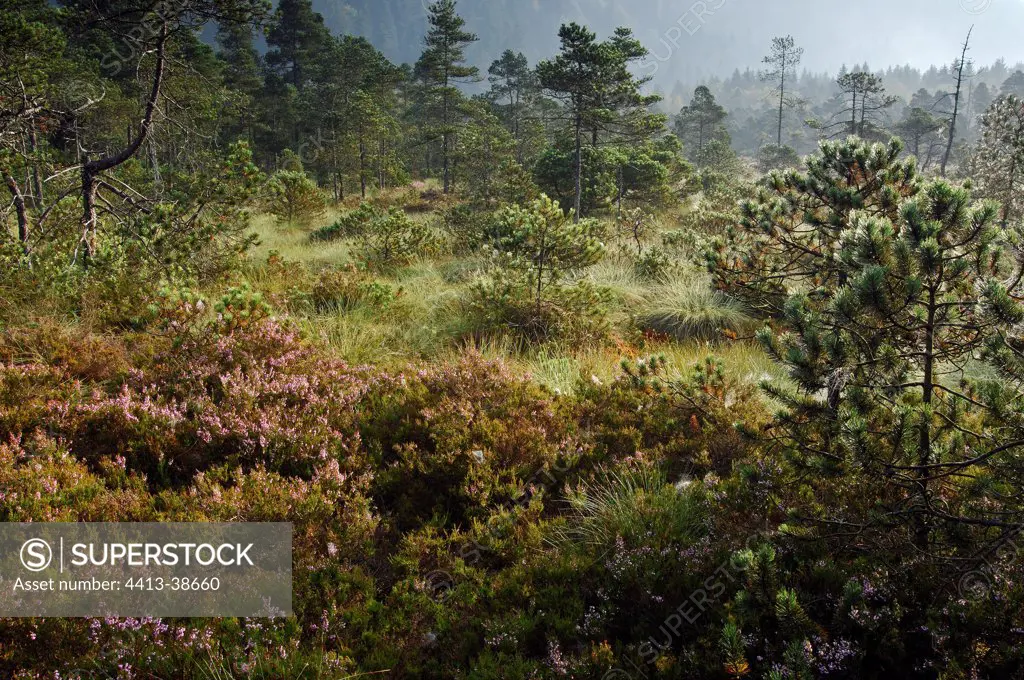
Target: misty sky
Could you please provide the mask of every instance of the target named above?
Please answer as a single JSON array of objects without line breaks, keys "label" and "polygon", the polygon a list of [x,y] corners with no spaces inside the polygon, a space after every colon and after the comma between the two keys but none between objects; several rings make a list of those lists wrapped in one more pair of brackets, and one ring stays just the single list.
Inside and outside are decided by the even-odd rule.
[{"label": "misty sky", "polygon": [[[952,62],[972,23],[975,27],[970,56],[981,66],[1002,57],[1012,64],[1024,60],[1024,0],[714,0],[671,2],[664,0],[619,0],[614,3],[597,0],[573,0],[574,9],[565,16],[608,28],[609,21],[631,25],[651,51],[658,68],[657,79],[663,85],[676,79],[691,80],[697,76],[728,73],[737,68],[757,68],[773,36],[789,33],[806,49],[803,66],[811,70],[835,72],[844,64],[868,63],[873,69],[903,63],[921,67]],[[534,0],[534,6],[543,7],[546,0]]]},{"label": "misty sky", "polygon": [[[763,47],[774,34],[791,33],[806,50],[804,65],[816,70],[836,71],[842,64],[867,62],[873,67],[908,63],[919,67],[950,62],[971,25],[976,25],[970,53],[979,64],[991,63],[1001,56],[1012,62],[1024,60],[1024,2],[1016,0],[872,0],[859,2],[846,0],[791,1],[735,0],[708,0],[708,12],[698,22],[695,15],[702,10],[699,2],[695,11],[683,12],[683,26],[688,31],[703,23],[695,37],[701,32],[734,39],[742,61],[749,63],[751,57],[764,51]],[[666,49],[663,34],[650,49]],[[651,4],[679,5],[650,0]],[[713,14],[712,8],[723,3]]]},{"label": "misty sky", "polygon": [[[773,36],[791,33],[806,50],[803,67],[815,71],[835,72],[844,64],[867,63],[874,69],[906,64],[922,67],[952,63],[971,24],[976,24],[970,56],[981,66],[1002,57],[1012,64],[1024,60],[1024,0],[458,0],[458,9],[481,40],[470,49],[469,57],[484,68],[507,47],[526,52],[532,61],[552,55],[557,48],[556,30],[562,21],[581,21],[605,36],[617,25],[629,25],[653,54],[650,70],[657,70],[656,79],[660,87],[670,87],[677,81],[691,82],[713,75],[728,75],[735,69],[758,68]],[[335,33],[349,32],[366,35],[393,60],[413,63],[421,50],[429,0],[313,0]]]}]

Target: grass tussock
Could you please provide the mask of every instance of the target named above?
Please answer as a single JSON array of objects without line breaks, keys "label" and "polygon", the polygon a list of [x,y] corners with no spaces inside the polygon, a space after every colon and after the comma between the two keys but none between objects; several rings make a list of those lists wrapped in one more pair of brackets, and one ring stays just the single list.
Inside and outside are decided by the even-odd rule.
[{"label": "grass tussock", "polygon": [[705,280],[694,278],[682,278],[658,286],[648,292],[634,320],[641,329],[668,336],[680,342],[695,341],[717,341],[729,336],[735,337],[751,330],[755,322],[741,303],[718,291],[712,290]]}]

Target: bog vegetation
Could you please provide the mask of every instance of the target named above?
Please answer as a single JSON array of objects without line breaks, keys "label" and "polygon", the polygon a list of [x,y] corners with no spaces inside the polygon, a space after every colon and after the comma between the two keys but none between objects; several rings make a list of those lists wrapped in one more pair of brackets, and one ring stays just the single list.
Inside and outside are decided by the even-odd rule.
[{"label": "bog vegetation", "polygon": [[[627,28],[602,37],[575,23],[559,27],[560,51],[535,65],[509,49],[482,73],[463,56],[474,41],[453,0],[432,3],[422,57],[413,65],[393,65],[364,38],[330,35],[308,0],[188,0],[180,3],[0,0],[0,172],[5,192],[0,233],[0,521],[285,521],[294,523],[294,617],[277,619],[0,619],[0,676],[18,678],[332,679],[370,677],[494,680],[536,678],[1015,678],[1024,668],[1024,498],[1024,101],[1024,75],[980,69],[965,108],[966,48],[936,93],[922,89],[909,99],[887,93],[883,73],[844,71],[812,104],[815,115],[796,123],[789,108],[821,83],[796,76],[803,50],[788,36],[769,44],[762,78],[733,78],[772,115],[735,120],[707,85],[671,117],[636,68],[648,53]],[[265,28],[268,50],[260,54],[254,37]],[[215,47],[198,37],[215,26]]]}]

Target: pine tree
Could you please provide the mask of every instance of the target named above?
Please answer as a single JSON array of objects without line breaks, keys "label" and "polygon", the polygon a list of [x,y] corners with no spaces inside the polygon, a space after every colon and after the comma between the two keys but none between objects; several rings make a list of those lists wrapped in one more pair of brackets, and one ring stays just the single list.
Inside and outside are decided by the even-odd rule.
[{"label": "pine tree", "polygon": [[560,27],[561,52],[553,59],[540,62],[536,68],[540,84],[549,94],[563,103],[570,123],[574,145],[573,167],[574,189],[574,218],[579,221],[581,214],[583,189],[582,182],[583,171],[582,140],[585,123],[595,108],[607,53],[598,42],[596,34],[574,22]]},{"label": "pine tree", "polygon": [[641,90],[648,79],[634,77],[629,68],[648,53],[627,29],[618,28],[612,38],[604,42],[598,42],[595,34],[583,26],[572,23],[560,27],[561,52],[555,58],[538,63],[537,73],[541,86],[551,96],[562,103],[573,143],[574,213],[576,221],[581,218],[583,187],[583,132],[589,132],[591,145],[596,151],[602,132],[612,144],[643,142],[664,130],[665,117],[649,110],[661,97],[644,95]]},{"label": "pine tree", "polygon": [[908,160],[900,160],[903,145],[894,139],[887,145],[871,145],[855,139],[843,142],[823,142],[817,155],[808,158],[806,173],[793,170],[767,175],[755,199],[742,204],[742,225],[714,242],[708,252],[709,264],[717,285],[743,300],[753,309],[767,316],[777,317],[783,314],[787,299],[803,289],[809,296],[818,296],[840,284],[839,273],[827,263],[836,256],[840,234],[847,229],[855,210],[896,222],[900,201],[918,194],[920,183],[915,164]]},{"label": "pine tree", "polygon": [[[907,110],[902,120],[895,126],[895,130],[908,145],[909,150],[918,161],[919,168],[922,172],[926,171],[941,141],[939,134],[945,126],[945,122],[937,118],[922,108],[914,107]],[[922,156],[922,150],[926,151],[926,155]]]},{"label": "pine tree", "polygon": [[850,97],[850,104],[846,112],[850,118],[847,133],[867,139],[881,136],[882,125],[878,114],[895,104],[897,98],[887,95],[881,77],[864,71],[858,71],[842,75],[837,81],[840,91]]},{"label": "pine tree", "polygon": [[458,162],[459,176],[472,199],[485,207],[497,202],[516,203],[530,198],[532,188],[526,172],[516,159],[518,145],[512,135],[484,102],[473,102],[468,109],[463,130],[457,141],[455,152]]},{"label": "pine tree", "polygon": [[[994,101],[996,97],[989,85],[982,81],[973,91],[971,98],[971,112],[975,119],[979,119],[987,111]],[[972,131],[974,130],[972,125]]]},{"label": "pine tree", "polygon": [[[824,143],[821,155],[810,160],[808,174],[772,175],[758,200],[746,206],[740,231],[747,251],[715,249],[711,256],[712,272],[723,287],[751,299],[772,300],[766,307],[778,315],[758,337],[774,358],[788,367],[794,389],[765,385],[771,395],[786,407],[762,435],[790,462],[796,483],[805,485],[806,501],[791,509],[793,521],[818,530],[821,538],[849,546],[844,536],[855,537],[857,551],[870,544],[899,556],[909,541],[918,555],[939,561],[979,553],[982,545],[1018,530],[1021,509],[1014,492],[1020,483],[1019,448],[1024,447],[1019,386],[1022,381],[1019,324],[1023,318],[1021,259],[996,222],[995,205],[972,206],[970,193],[939,180],[923,186],[909,161],[899,160],[900,144],[869,147],[857,139],[842,144]],[[972,377],[985,371],[963,371],[968,362],[988,363],[989,374],[1002,373],[1001,381]]]},{"label": "pine tree", "polygon": [[760,149],[758,155],[758,167],[761,172],[767,173],[773,170],[780,170],[797,167],[801,163],[801,158],[797,151],[791,147],[786,145],[779,147],[773,144],[767,144]]},{"label": "pine tree", "polygon": [[270,29],[267,35],[267,41],[270,48],[266,56],[268,66],[285,76],[288,82],[298,90],[302,91],[316,63],[328,48],[331,38],[321,15],[313,11],[312,0],[281,0],[278,6]]},{"label": "pine tree", "polygon": [[525,157],[526,138],[530,136],[531,121],[529,117],[536,104],[539,87],[535,73],[530,68],[527,58],[521,53],[506,50],[499,59],[493,62],[488,71],[491,88],[487,95],[515,141],[517,148],[516,152],[517,160],[522,163]]},{"label": "pine tree", "polygon": [[703,153],[706,143],[721,136],[724,131],[722,124],[728,115],[723,107],[716,101],[714,96],[706,86],[699,86],[694,92],[693,98],[688,106],[683,108],[677,116],[675,122],[675,132],[685,144],[690,144],[693,150],[690,156],[697,157]]},{"label": "pine tree", "polygon": [[586,219],[575,222],[562,210],[557,202],[543,195],[528,206],[510,205],[497,212],[489,237],[499,270],[492,279],[478,282],[472,296],[478,323],[488,330],[511,331],[533,341],[571,334],[583,336],[596,332],[603,324],[603,304],[606,296],[587,281],[578,279],[579,273],[600,261],[606,252],[602,242],[604,227],[598,220]]},{"label": "pine tree", "polygon": [[980,193],[984,196],[1001,202],[1000,222],[1004,229],[1024,217],[1024,101],[1012,95],[999,97],[982,118],[982,137],[973,160],[973,174],[978,182]]},{"label": "pine tree", "polygon": [[258,91],[264,85],[260,69],[260,56],[254,45],[252,28],[248,25],[228,24],[218,28],[217,38],[218,58],[224,62],[223,79],[226,86],[250,95]]},{"label": "pine tree", "polygon": [[796,79],[796,69],[802,60],[803,48],[796,47],[795,41],[792,36],[774,38],[772,44],[772,53],[763,59],[763,63],[768,67],[758,75],[763,81],[775,83],[779,100],[777,134],[777,145],[782,146],[783,113],[786,106],[792,106],[793,100],[787,98],[787,84]]},{"label": "pine tree", "polygon": [[640,143],[664,132],[667,117],[651,109],[661,101],[661,95],[644,95],[643,88],[652,81],[650,76],[637,78],[633,73],[634,67],[645,59],[650,53],[634,36],[629,28],[618,27],[611,38],[601,44],[606,54],[593,111],[588,122],[591,132],[591,144],[596,147],[606,138],[610,144],[627,144]]},{"label": "pine tree", "polygon": [[255,106],[264,85],[261,69],[260,56],[253,43],[253,30],[248,24],[228,24],[218,28],[217,41],[219,49],[217,56],[224,64],[222,75],[224,85],[239,97],[237,104],[237,124],[228,129],[228,137],[234,137],[243,134],[251,144],[254,140],[253,127],[257,116]]},{"label": "pine tree", "polygon": [[[54,121],[55,115],[62,107],[54,103],[61,84],[73,71],[72,65],[62,57],[67,41],[55,24],[56,14],[42,2],[21,2],[10,0],[0,0],[0,44],[5,45],[0,57],[0,183],[6,187],[15,212],[20,246],[26,257],[31,253],[35,213],[41,212],[44,199],[42,138],[38,131]],[[78,101],[73,105],[80,106],[89,102]]]},{"label": "pine tree", "polygon": [[461,82],[472,82],[478,79],[479,69],[467,65],[464,51],[469,45],[478,40],[477,36],[465,30],[465,20],[457,14],[455,0],[438,0],[429,7],[429,29],[426,39],[426,48],[416,65],[416,74],[424,85],[430,113],[439,134],[441,141],[444,193],[450,193],[452,186],[451,158],[453,139],[458,130],[456,109],[463,96],[455,85]]},{"label": "pine tree", "polygon": [[1000,88],[1000,94],[1005,95],[1013,95],[1019,98],[1024,98],[1024,72],[1018,70],[1003,82]]},{"label": "pine tree", "polygon": [[327,55],[318,68],[313,88],[308,94],[310,118],[318,127],[314,141],[317,163],[335,186],[335,197],[340,199],[344,193],[345,177],[350,173],[356,175],[361,195],[365,198],[371,178],[378,185],[383,183],[381,166],[387,165],[388,147],[397,132],[395,89],[405,75],[363,37],[345,36],[331,42]]}]

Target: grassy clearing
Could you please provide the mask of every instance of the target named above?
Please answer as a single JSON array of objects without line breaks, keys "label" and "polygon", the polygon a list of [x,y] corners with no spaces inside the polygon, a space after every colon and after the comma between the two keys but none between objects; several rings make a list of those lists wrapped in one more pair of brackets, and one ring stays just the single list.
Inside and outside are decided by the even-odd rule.
[{"label": "grassy clearing", "polygon": [[[505,336],[467,339],[460,304],[471,284],[487,266],[487,259],[477,255],[461,257],[446,256],[422,260],[375,278],[395,290],[397,298],[386,308],[365,306],[319,313],[293,305],[287,311],[310,337],[318,338],[336,356],[352,363],[395,367],[412,361],[456,359],[470,350],[508,363],[513,369],[560,393],[570,394],[582,380],[609,381],[619,374],[622,358],[663,354],[670,375],[682,376],[710,355],[721,357],[731,378],[752,382],[785,377],[776,365],[752,341],[725,341],[718,329],[747,330],[751,321],[739,306],[714,294],[701,274],[688,270],[667,283],[648,282],[637,276],[629,259],[612,255],[586,272],[587,280],[611,291],[609,318],[613,330],[611,342],[590,345],[550,344],[532,347]],[[245,277],[249,284],[285,300],[289,289],[314,280],[326,269],[343,267],[354,260],[352,242],[311,242],[308,234],[338,218],[340,211],[332,211],[314,224],[299,227],[282,224],[265,214],[253,219],[253,229],[261,243],[252,253]],[[284,261],[282,275],[265,264],[273,252]],[[654,332],[647,337],[640,336],[643,331]]]}]

